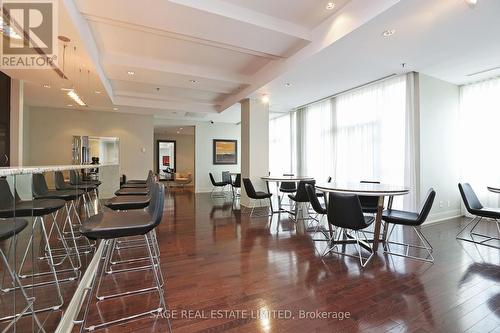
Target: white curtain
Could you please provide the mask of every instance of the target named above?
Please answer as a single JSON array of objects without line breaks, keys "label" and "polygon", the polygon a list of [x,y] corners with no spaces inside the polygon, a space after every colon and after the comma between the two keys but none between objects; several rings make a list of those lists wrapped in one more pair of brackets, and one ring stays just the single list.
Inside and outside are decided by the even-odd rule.
[{"label": "white curtain", "polygon": [[460,164],[461,168],[460,173],[461,181],[470,183],[484,206],[498,207],[499,201],[499,195],[488,191],[486,186],[500,186],[500,155],[497,151],[497,144],[499,140],[500,108],[500,77],[489,80],[460,87],[460,124],[461,128],[460,143],[460,150],[464,156]]},{"label": "white curtain", "polygon": [[[418,193],[417,189],[416,158],[418,151],[415,128],[416,122],[414,103],[414,80],[413,73],[392,78],[327,99],[301,108],[291,115],[289,120],[283,122],[283,128],[278,126],[278,120],[271,121],[271,128],[276,127],[281,132],[280,137],[286,137],[291,134],[290,144],[292,148],[289,155],[281,153],[280,157],[271,157],[271,170],[279,168],[283,169],[283,160],[291,156],[293,170],[302,175],[312,176],[319,182],[325,181],[330,176],[337,181],[345,181],[376,180],[387,184],[404,185],[411,189],[410,194],[395,200],[394,207],[414,211],[418,209],[417,203]],[[274,138],[275,132],[271,137],[271,150],[278,153],[278,141],[283,139]],[[291,129],[289,133],[284,127],[289,124]],[[297,164],[295,169],[293,160]]]}]

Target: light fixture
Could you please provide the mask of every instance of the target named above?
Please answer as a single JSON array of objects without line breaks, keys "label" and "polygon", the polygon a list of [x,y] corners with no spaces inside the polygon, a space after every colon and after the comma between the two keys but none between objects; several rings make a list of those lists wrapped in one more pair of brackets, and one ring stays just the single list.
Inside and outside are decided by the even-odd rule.
[{"label": "light fixture", "polygon": [[267,94],[263,94],[265,95],[262,95],[261,99],[262,103],[266,104],[269,103],[269,96]]},{"label": "light fixture", "polygon": [[70,89],[69,91],[68,89],[67,95],[76,103],[80,106],[87,106],[80,96],[78,94],[75,89]]},{"label": "light fixture", "polygon": [[180,132],[178,131],[175,133],[180,134]]},{"label": "light fixture", "polygon": [[48,84],[43,84],[43,87],[46,88],[50,88],[52,87]]},{"label": "light fixture", "polygon": [[117,107],[113,107],[113,110],[116,111],[119,109]]},{"label": "light fixture", "polygon": [[179,127],[179,130],[183,130],[182,126],[180,129]]},{"label": "light fixture", "polygon": [[96,90],[95,93],[96,94],[101,94],[101,91]]},{"label": "light fixture", "polygon": [[73,107],[73,105],[71,104],[67,104],[67,107]]},{"label": "light fixture", "polygon": [[291,87],[291,83],[287,82],[286,84],[285,82],[285,87],[288,87],[286,88]]},{"label": "light fixture", "polygon": [[192,79],[188,81],[193,84],[195,84],[199,82],[196,80]]},{"label": "light fixture", "polygon": [[335,8],[335,3],[333,2],[328,2],[325,8],[328,10],[331,10]]},{"label": "light fixture", "polygon": [[477,5],[478,1],[479,0],[465,0],[465,1],[469,6],[469,7],[473,8]]},{"label": "light fixture", "polygon": [[387,29],[389,30],[385,30],[382,34],[383,37],[389,37],[395,34],[396,30],[394,29]]},{"label": "light fixture", "polygon": [[135,75],[135,72],[133,71],[127,71],[127,74],[131,76]]}]

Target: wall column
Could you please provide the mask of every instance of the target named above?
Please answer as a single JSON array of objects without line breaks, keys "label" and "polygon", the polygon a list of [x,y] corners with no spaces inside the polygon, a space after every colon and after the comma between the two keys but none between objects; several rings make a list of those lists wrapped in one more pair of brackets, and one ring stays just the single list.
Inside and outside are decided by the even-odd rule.
[{"label": "wall column", "polygon": [[10,166],[23,166],[23,112],[24,108],[23,89],[23,81],[21,80],[11,79],[11,87],[10,110]]},{"label": "wall column", "polygon": [[[247,98],[241,101],[241,172],[242,178],[250,178],[257,191],[267,191],[265,182],[260,179],[260,177],[268,175],[269,169],[269,107],[267,103],[262,103],[260,100]],[[251,201],[247,196],[242,183],[241,200],[241,204],[247,207],[251,207]],[[268,205],[268,199],[261,203]]]}]

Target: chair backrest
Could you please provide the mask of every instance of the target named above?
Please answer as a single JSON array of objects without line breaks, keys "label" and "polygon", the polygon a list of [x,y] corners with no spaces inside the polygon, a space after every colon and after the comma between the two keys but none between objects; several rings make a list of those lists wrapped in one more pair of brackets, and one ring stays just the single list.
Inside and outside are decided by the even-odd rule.
[{"label": "chair backrest", "polygon": [[312,184],[305,184],[305,188],[309,199],[309,201],[315,212],[319,214],[324,214],[326,210],[322,207],[317,195],[316,192],[315,186]]},{"label": "chair backrest", "polygon": [[232,182],[231,176],[229,171],[223,171],[222,174],[222,182],[223,182],[227,184],[231,184]]},{"label": "chair backrest", "polygon": [[32,192],[34,197],[41,196],[42,196],[49,192],[48,187],[45,178],[44,174],[40,173],[36,174],[32,174]]},{"label": "chair backrest", "polygon": [[209,173],[210,180],[213,186],[216,186],[216,182],[214,178],[212,173]]},{"label": "chair backrest", "polygon": [[473,214],[472,210],[478,210],[483,208],[483,206],[477,197],[477,196],[469,183],[459,183],[458,185],[461,196],[465,206],[468,212]]},{"label": "chair backrest", "polygon": [[[283,181],[285,182],[281,182],[280,186],[280,190],[291,190],[295,191],[297,190],[296,186],[296,182],[293,181],[289,182]],[[294,176],[294,174],[292,173],[284,173],[283,176]]]},{"label": "chair backrest", "polygon": [[54,176],[55,184],[55,188],[58,190],[68,189],[68,184],[65,182],[64,177],[62,171],[55,171]]},{"label": "chair backrest", "polygon": [[13,207],[15,201],[9,185],[6,179],[6,178],[1,177],[3,178],[0,178],[0,206],[6,208]]},{"label": "chair backrest", "polygon": [[164,186],[161,182],[156,182],[152,184],[151,193],[151,197],[150,204],[146,207],[146,211],[152,216],[152,220],[153,222],[152,227],[159,225],[162,219],[165,201],[165,193]]},{"label": "chair backrest", "polygon": [[328,207],[327,210],[328,222],[332,225],[344,228],[357,230],[366,227],[365,219],[361,208],[361,204],[358,196],[354,194],[338,193],[329,193]]},{"label": "chair backrest", "polygon": [[331,183],[332,179],[331,175],[330,177],[329,175],[327,178],[327,183]]},{"label": "chair backrest", "polygon": [[78,170],[70,170],[70,184],[75,185],[77,185],[81,183],[81,178],[80,174]]},{"label": "chair backrest", "polygon": [[241,186],[241,175],[242,174],[238,173],[235,178],[235,180],[233,184],[234,187],[240,188]]},{"label": "chair backrest", "polygon": [[418,219],[417,221],[419,225],[423,223],[427,218],[429,214],[433,204],[436,194],[436,193],[433,188],[430,188],[427,193],[426,198],[419,214]]},{"label": "chair backrest", "polygon": [[243,178],[243,182],[246,193],[249,198],[256,199],[257,196],[256,193],[255,189],[250,179],[248,178]]},{"label": "chair backrest", "polygon": [[[359,199],[361,203],[361,206],[365,208],[372,208],[376,209],[378,206],[378,200],[379,198],[375,196],[359,196]],[[380,184],[380,181],[373,181],[363,180],[359,182],[361,183],[370,184]]]},{"label": "chair backrest", "polygon": [[295,201],[298,202],[309,202],[309,199],[305,185],[307,184],[315,186],[315,180],[301,180],[298,185],[297,187],[297,191],[295,197]]}]

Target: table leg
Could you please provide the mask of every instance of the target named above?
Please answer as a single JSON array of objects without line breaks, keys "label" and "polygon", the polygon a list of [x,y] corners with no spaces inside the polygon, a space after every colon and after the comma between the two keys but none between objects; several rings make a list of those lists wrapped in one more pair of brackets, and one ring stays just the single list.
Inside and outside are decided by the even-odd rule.
[{"label": "table leg", "polygon": [[[383,242],[385,243],[387,239],[388,227],[388,223],[384,223],[384,226],[382,236]],[[388,201],[387,208],[388,210],[392,209],[392,207],[394,196],[390,196]]]},{"label": "table leg", "polygon": [[374,252],[377,252],[380,238],[381,225],[382,221],[382,215],[384,207],[384,196],[380,196],[378,200],[378,204],[374,230],[373,249]]}]

